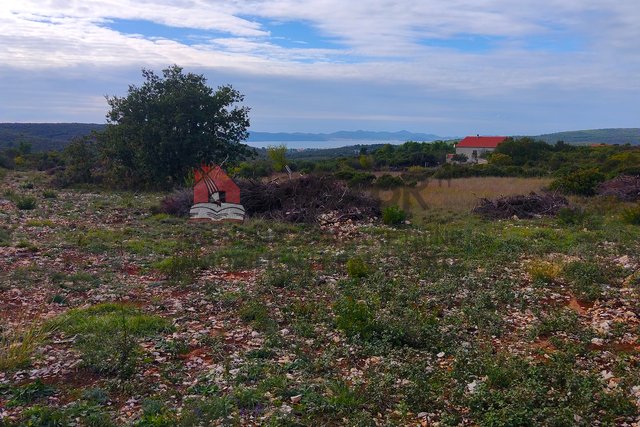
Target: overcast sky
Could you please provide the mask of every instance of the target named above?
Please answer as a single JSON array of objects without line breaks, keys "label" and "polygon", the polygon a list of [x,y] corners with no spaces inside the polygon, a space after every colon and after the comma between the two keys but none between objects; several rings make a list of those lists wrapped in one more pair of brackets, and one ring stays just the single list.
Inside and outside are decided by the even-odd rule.
[{"label": "overcast sky", "polygon": [[108,107],[104,95],[125,95],[129,84],[141,84],[141,67],[162,70],[173,63],[206,76],[210,85],[231,84],[245,95],[254,131],[330,132],[340,130],[405,130],[451,136],[471,134],[538,134],[556,131],[616,127],[640,127],[640,5],[637,0],[352,0],[162,0],[2,0],[0,7],[0,122],[104,122]]}]

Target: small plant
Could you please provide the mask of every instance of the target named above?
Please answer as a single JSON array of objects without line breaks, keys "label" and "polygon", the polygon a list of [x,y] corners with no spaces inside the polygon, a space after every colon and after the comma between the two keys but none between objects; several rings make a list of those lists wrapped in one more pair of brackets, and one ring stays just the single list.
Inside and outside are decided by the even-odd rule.
[{"label": "small plant", "polygon": [[390,206],[383,209],[383,213],[382,216],[384,224],[389,225],[398,225],[402,224],[406,221],[407,215],[405,211],[396,206]]},{"label": "small plant", "polygon": [[16,207],[21,210],[33,210],[36,206],[36,200],[34,197],[28,196],[16,196],[15,201]]},{"label": "small plant", "polygon": [[375,333],[375,319],[374,315],[365,302],[361,301],[357,301],[350,297],[346,297],[338,301],[333,308],[336,315],[336,324],[337,328],[343,330],[347,336],[351,337],[358,336],[364,339],[370,338]]},{"label": "small plant", "polygon": [[43,198],[48,199],[56,199],[58,195],[56,191],[49,189],[47,189],[42,192],[42,194]]},{"label": "small plant", "polygon": [[159,317],[141,313],[133,307],[125,304],[103,303],[84,309],[73,309],[51,322],[58,326],[66,333],[76,335],[75,345],[82,354],[84,364],[89,368],[101,373],[116,374],[124,379],[134,374],[138,360],[139,350],[137,342],[137,338],[171,330],[171,326],[166,320]]},{"label": "small plant", "polygon": [[347,270],[349,277],[356,278],[361,278],[366,277],[369,273],[369,267],[367,263],[363,259],[359,257],[355,257],[349,259],[346,264]]},{"label": "small plant", "polygon": [[551,283],[558,279],[561,274],[562,270],[562,266],[558,263],[551,262],[542,260],[534,261],[527,266],[527,271],[531,277],[534,282]]},{"label": "small plant", "polygon": [[257,301],[251,301],[244,305],[240,310],[240,317],[244,322],[252,324],[256,329],[264,331],[274,330],[277,325],[274,320],[269,317],[268,312],[265,306]]},{"label": "small plant", "polygon": [[21,184],[20,187],[24,189],[33,189],[34,187],[34,186],[33,182],[28,181],[26,182]]},{"label": "small plant", "polygon": [[0,247],[5,246],[9,246],[11,243],[11,232],[8,228],[2,227],[0,227]]},{"label": "small plant", "polygon": [[577,261],[566,265],[563,271],[563,275],[570,283],[573,291],[578,299],[588,302],[592,302],[601,297],[603,293],[603,286],[608,284],[608,278],[605,270],[598,263],[587,261]]},{"label": "small plant", "polygon": [[640,225],[640,205],[623,210],[622,214],[622,218],[623,222],[633,225]]},{"label": "small plant", "polygon": [[161,273],[165,275],[170,282],[178,284],[188,284],[194,281],[197,271],[202,268],[202,262],[199,257],[195,252],[187,252],[187,253],[170,257],[154,264],[154,267],[158,269]]},{"label": "small plant", "polygon": [[584,209],[577,207],[562,207],[558,212],[558,220],[561,224],[566,225],[581,225],[585,222],[588,217],[587,213]]},{"label": "small plant", "polygon": [[41,327],[38,323],[34,322],[22,327],[16,327],[4,326],[0,328],[0,371],[6,371],[25,367],[29,365],[31,355],[36,348],[43,342],[46,337],[48,330]]}]

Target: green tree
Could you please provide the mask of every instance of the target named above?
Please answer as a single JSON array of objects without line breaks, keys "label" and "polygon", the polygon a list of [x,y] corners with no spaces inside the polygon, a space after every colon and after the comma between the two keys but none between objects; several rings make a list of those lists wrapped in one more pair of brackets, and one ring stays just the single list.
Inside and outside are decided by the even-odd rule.
[{"label": "green tree", "polygon": [[267,147],[267,155],[271,161],[273,165],[273,169],[277,172],[281,172],[287,164],[286,154],[287,150],[286,145],[282,144],[274,147],[273,145]]},{"label": "green tree", "polygon": [[253,152],[241,142],[247,138],[248,116],[249,108],[237,105],[243,101],[243,95],[228,85],[218,87],[215,91],[207,85],[204,75],[184,73],[181,67],[174,65],[162,71],[162,77],[149,70],[141,70],[145,81],[140,87],[130,85],[126,97],[106,97],[111,110],[107,115],[107,129],[100,135],[101,154],[108,163],[109,172],[114,183],[127,186],[168,188],[180,183],[189,171],[203,163],[221,162],[226,158],[233,164]]}]

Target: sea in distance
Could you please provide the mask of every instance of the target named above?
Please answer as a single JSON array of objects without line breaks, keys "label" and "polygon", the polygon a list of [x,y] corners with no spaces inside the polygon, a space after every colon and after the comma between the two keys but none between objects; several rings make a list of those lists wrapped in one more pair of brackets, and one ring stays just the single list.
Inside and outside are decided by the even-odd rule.
[{"label": "sea in distance", "polygon": [[403,143],[407,141],[393,140],[375,140],[338,139],[334,140],[312,141],[248,141],[246,142],[249,146],[257,148],[265,148],[269,146],[278,146],[283,144],[290,149],[300,150],[311,149],[325,149],[359,145],[388,144],[393,144],[395,145]]}]

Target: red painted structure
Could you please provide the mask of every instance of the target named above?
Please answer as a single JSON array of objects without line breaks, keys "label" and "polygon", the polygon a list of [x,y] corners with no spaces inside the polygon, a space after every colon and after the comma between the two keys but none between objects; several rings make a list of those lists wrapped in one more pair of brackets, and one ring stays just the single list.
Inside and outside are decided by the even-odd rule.
[{"label": "red painted structure", "polygon": [[456,143],[456,148],[495,148],[507,139],[507,137],[501,136],[469,136],[460,141],[457,145]]},{"label": "red painted structure", "polygon": [[218,191],[220,197],[219,201],[226,203],[240,204],[240,189],[230,177],[217,165],[205,165],[195,172],[194,199],[194,204],[211,202],[210,196]]}]

